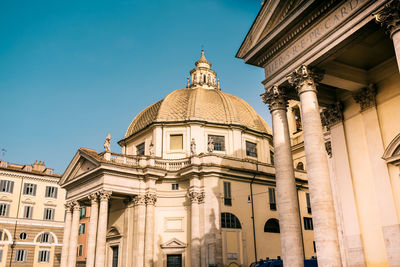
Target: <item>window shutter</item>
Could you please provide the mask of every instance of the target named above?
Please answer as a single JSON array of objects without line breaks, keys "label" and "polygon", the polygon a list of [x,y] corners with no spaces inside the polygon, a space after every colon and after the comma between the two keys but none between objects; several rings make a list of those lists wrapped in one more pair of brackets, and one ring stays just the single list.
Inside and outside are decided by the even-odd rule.
[{"label": "window shutter", "polygon": [[36,196],[36,192],[37,186],[35,183],[33,186],[33,196]]},{"label": "window shutter", "polygon": [[14,181],[10,181],[10,193],[13,193],[14,183]]},{"label": "window shutter", "polygon": [[4,191],[4,180],[0,180],[0,189],[3,193]]},{"label": "window shutter", "polygon": [[27,192],[27,185],[29,184],[25,183],[24,182],[23,190],[23,194],[26,194]]},{"label": "window shutter", "polygon": [[26,262],[27,258],[27,252],[28,254],[27,250],[24,250],[23,253],[23,261]]},{"label": "window shutter", "polygon": [[6,205],[6,209],[5,216],[8,217],[9,215],[9,206],[11,205],[7,204]]},{"label": "window shutter", "polygon": [[54,198],[57,198],[58,192],[58,188],[56,187],[54,187]]}]

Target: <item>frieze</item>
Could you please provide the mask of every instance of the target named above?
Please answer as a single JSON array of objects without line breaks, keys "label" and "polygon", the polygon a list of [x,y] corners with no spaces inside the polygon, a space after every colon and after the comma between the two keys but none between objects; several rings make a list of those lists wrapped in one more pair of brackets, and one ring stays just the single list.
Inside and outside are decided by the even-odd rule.
[{"label": "frieze", "polygon": [[268,104],[270,111],[276,110],[277,109],[281,109],[286,110],[287,106],[288,106],[287,97],[283,91],[283,89],[275,85],[267,89],[265,89],[265,93],[261,95],[262,101],[266,104]]},{"label": "frieze", "polygon": [[394,0],[389,3],[385,4],[383,8],[372,15],[374,15],[377,22],[381,24],[381,26],[386,28],[392,38],[394,36],[392,35],[400,29],[400,1],[396,0]]},{"label": "frieze", "polygon": [[[369,0],[348,0],[341,5],[333,12],[320,21],[319,23],[312,27],[300,38],[291,45],[284,49],[282,49],[283,44],[278,46],[273,53],[280,50],[281,52],[272,60],[264,66],[265,72],[265,77],[269,77],[276,73],[280,69],[287,65],[292,60],[297,56],[306,50],[315,45],[324,37],[328,35],[341,23],[348,19],[366,4]],[[267,60],[267,56],[256,64],[260,66],[263,66]],[[298,28],[295,32],[301,31]],[[294,37],[290,37],[291,40]]]},{"label": "frieze", "polygon": [[369,85],[371,86],[364,88],[359,92],[354,94],[353,97],[356,102],[360,105],[361,111],[361,112],[376,105],[376,90],[374,86],[373,85]]},{"label": "frieze", "polygon": [[328,130],[334,125],[343,121],[343,114],[342,109],[343,111],[342,104],[339,102],[329,106],[321,112],[321,117],[322,125],[327,127]]}]

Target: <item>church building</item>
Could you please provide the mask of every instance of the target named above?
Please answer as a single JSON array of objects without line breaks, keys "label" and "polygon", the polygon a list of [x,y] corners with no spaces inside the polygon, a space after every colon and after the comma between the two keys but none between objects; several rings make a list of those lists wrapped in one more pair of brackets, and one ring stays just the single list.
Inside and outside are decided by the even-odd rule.
[{"label": "church building", "polygon": [[[186,88],[173,91],[160,101],[149,106],[136,116],[128,127],[124,138],[117,143],[121,146],[121,153],[113,152],[110,146],[111,135],[108,135],[104,144],[105,151],[99,153],[93,149],[83,148],[78,150],[59,183],[67,192],[66,217],[61,260],[61,267],[76,266],[79,231],[81,207],[90,206],[90,217],[85,227],[87,244],[85,265],[89,267],[162,266],[247,266],[261,258],[276,258],[281,255],[280,224],[281,211],[275,199],[285,197],[285,192],[276,192],[273,139],[270,128],[247,102],[222,90],[216,74],[202,51],[200,59],[195,63],[196,67],[190,73]],[[297,223],[301,226],[302,239],[301,244],[306,259],[315,256],[314,236],[307,177],[304,168],[298,167],[293,173],[294,177],[289,183],[293,186],[298,205]]]}]

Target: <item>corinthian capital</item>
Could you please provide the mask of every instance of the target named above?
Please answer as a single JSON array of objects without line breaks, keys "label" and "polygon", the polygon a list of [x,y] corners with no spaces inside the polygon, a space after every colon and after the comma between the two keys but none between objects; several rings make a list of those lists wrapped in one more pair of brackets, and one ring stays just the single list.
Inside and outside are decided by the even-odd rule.
[{"label": "corinthian capital", "polygon": [[145,201],[146,205],[155,205],[156,201],[157,201],[157,197],[155,193],[146,193],[145,196]]},{"label": "corinthian capital", "polygon": [[342,105],[339,102],[328,106],[326,109],[321,112],[321,117],[322,125],[327,127],[328,129],[332,126],[338,123],[343,121]]},{"label": "corinthian capital", "polygon": [[88,196],[88,198],[91,202],[91,204],[97,203],[98,202],[98,198],[99,194],[96,192],[97,193],[93,193]]},{"label": "corinthian capital", "polygon": [[99,192],[100,201],[108,201],[111,196],[112,192],[110,191],[103,190]]},{"label": "corinthian capital", "polygon": [[199,204],[204,202],[205,193],[202,190],[201,192],[197,191],[190,191],[188,195],[191,202],[194,203],[199,203]]},{"label": "corinthian capital", "polygon": [[376,105],[376,90],[374,86],[373,85],[369,85],[371,86],[364,88],[359,92],[353,95],[354,100],[358,103],[360,104],[361,111],[363,111],[367,109]]},{"label": "corinthian capital", "polygon": [[65,204],[64,204],[66,212],[72,212],[73,206],[74,206],[73,202],[69,201]]},{"label": "corinthian capital", "polygon": [[135,196],[134,196],[132,200],[135,206],[140,205],[144,205],[146,204],[146,200],[145,195],[137,195]]},{"label": "corinthian capital", "polygon": [[393,34],[400,29],[400,1],[396,0],[392,0],[392,1],[386,4],[378,11],[373,14],[374,15],[377,22],[381,24],[381,26],[386,28],[390,34],[391,37],[393,37]]},{"label": "corinthian capital", "polygon": [[287,77],[289,84],[295,87],[299,94],[306,91],[316,91],[316,84],[318,83],[322,80],[323,76],[323,72],[319,70],[311,70],[305,65],[301,65],[290,74]]},{"label": "corinthian capital", "polygon": [[281,109],[286,110],[287,104],[287,97],[285,93],[284,94],[283,89],[281,89],[277,86],[275,85],[265,90],[265,93],[260,96],[265,104],[268,104],[270,111],[276,110],[277,109]]}]

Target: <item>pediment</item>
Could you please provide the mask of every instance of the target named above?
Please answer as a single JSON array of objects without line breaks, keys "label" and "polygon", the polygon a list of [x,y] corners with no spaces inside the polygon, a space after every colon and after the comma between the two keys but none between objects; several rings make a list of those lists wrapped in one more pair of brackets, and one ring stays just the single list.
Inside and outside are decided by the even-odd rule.
[{"label": "pediment", "polygon": [[294,0],[286,1],[280,0],[282,1],[264,1],[266,2],[261,9],[248,33],[239,50],[236,56],[242,58],[259,42],[273,29],[287,18],[291,12],[297,8],[305,0]]},{"label": "pediment", "polygon": [[89,172],[94,169],[98,167],[100,164],[99,160],[97,158],[97,154],[98,153],[93,150],[87,150],[91,153],[86,153],[86,149],[84,150],[80,149],[75,155],[71,162],[67,168],[60,181],[61,186],[74,180],[78,177],[82,176],[82,174]]},{"label": "pediment", "polygon": [[162,244],[161,243],[161,248],[165,249],[170,248],[170,249],[179,248],[185,248],[188,246],[185,243],[175,238],[174,238],[170,240]]},{"label": "pediment", "polygon": [[7,202],[11,202],[12,200],[9,196],[5,195],[1,195],[3,196],[0,196],[0,201]]}]

